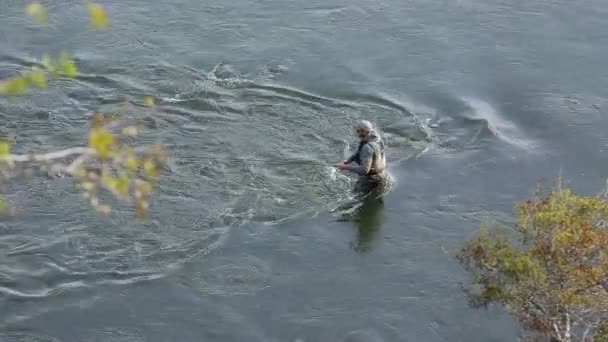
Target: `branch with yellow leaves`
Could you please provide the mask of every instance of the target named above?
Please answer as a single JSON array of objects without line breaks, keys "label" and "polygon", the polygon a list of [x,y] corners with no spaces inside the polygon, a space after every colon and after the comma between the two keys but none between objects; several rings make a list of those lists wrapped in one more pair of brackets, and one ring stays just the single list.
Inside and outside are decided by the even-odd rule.
[{"label": "branch with yellow leaves", "polygon": [[[71,58],[68,53],[64,51],[58,56],[54,58],[48,55],[44,55],[39,64],[34,66],[28,71],[0,81],[0,94],[7,95],[19,95],[25,92],[28,87],[43,89],[47,87],[49,73],[53,78],[63,77],[72,78],[78,75],[78,68]],[[88,2],[86,8],[89,15],[91,28],[98,29],[102,29],[107,27],[109,23],[105,10],[100,4]],[[30,1],[26,8],[25,12],[38,24],[46,24],[48,17],[46,8],[37,1]]]},{"label": "branch with yellow leaves", "polygon": [[[166,159],[161,144],[148,147],[133,148],[129,143],[139,134],[139,127],[132,125],[124,126],[118,133],[112,130],[117,127],[116,120],[109,120],[101,114],[95,113],[86,146],[73,147],[46,153],[18,154],[11,153],[11,145],[7,142],[0,142],[0,175],[4,181],[10,177],[12,172],[18,171],[23,164],[40,164],[41,168],[54,173],[62,173],[76,178],[90,203],[99,213],[108,214],[112,208],[100,200],[101,192],[105,190],[122,200],[131,200],[135,206],[137,218],[144,218],[148,205],[148,199],[159,171]],[[67,52],[62,52],[58,57],[43,55],[39,63],[28,70],[0,81],[0,95],[17,96],[26,92],[28,88],[43,89],[47,87],[50,78],[75,78],[78,74],[78,68]],[[90,18],[90,27],[97,29],[106,28],[109,23],[104,9],[100,4],[87,2],[86,9]],[[25,12],[38,24],[45,24],[48,17],[46,9],[37,1],[31,1],[26,7]],[[146,96],[143,104],[148,107],[153,106],[153,97]],[[0,199],[0,210],[5,205]]]},{"label": "branch with yellow leaves", "polygon": [[144,218],[148,204],[148,197],[152,191],[154,183],[165,162],[165,154],[161,145],[132,147],[130,143],[139,133],[139,127],[132,125],[125,126],[118,132],[112,132],[108,122],[116,123],[106,120],[102,114],[96,113],[89,133],[87,146],[69,148],[53,152],[36,154],[14,154],[10,152],[10,145],[6,142],[0,143],[0,165],[12,170],[19,169],[19,165],[34,163],[52,173],[59,173],[74,177],[78,180],[86,198],[99,213],[108,214],[112,208],[99,199],[100,192],[104,190],[109,192],[121,200],[127,200],[134,204],[138,218]]}]

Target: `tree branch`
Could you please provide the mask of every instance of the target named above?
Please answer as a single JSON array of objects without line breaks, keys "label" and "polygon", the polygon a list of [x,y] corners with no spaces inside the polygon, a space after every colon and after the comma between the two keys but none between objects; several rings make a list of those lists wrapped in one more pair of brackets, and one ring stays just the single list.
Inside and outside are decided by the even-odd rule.
[{"label": "tree branch", "polygon": [[585,342],[587,341],[587,337],[589,333],[590,333],[592,328],[595,328],[597,324],[595,323],[591,323],[587,324],[586,328],[582,336],[582,341]]},{"label": "tree branch", "polygon": [[24,162],[41,161],[46,162],[64,158],[74,155],[93,155],[96,153],[94,149],[86,147],[74,147],[58,151],[42,154],[24,154],[20,155],[16,154],[11,154],[3,156],[0,156],[0,161],[13,162]]},{"label": "tree branch", "polygon": [[554,331],[558,339],[558,340],[563,342],[564,340],[561,335],[560,330],[558,326],[554,321],[553,324]]},{"label": "tree branch", "polygon": [[565,337],[565,341],[570,342],[571,340],[571,323],[570,316],[568,312],[566,312],[566,326]]},{"label": "tree branch", "polygon": [[535,306],[543,315],[545,315],[547,314],[544,308],[539,304],[536,301],[533,297],[530,297],[529,300],[529,302]]}]

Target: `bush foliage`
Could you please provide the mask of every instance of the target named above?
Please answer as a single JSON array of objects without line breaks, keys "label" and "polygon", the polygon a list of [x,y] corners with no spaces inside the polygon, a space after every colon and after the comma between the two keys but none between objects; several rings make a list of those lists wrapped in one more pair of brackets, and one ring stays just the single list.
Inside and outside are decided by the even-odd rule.
[{"label": "bush foliage", "polygon": [[491,230],[485,225],[470,239],[465,243],[458,256],[459,260],[470,273],[477,291],[467,290],[471,303],[477,306],[485,306],[491,303],[502,304],[521,324],[526,336],[542,335],[558,341],[600,341],[608,323],[608,230],[608,201],[600,196],[578,196],[560,183],[549,195],[540,194],[534,198],[518,204],[516,208],[517,222],[514,229],[508,232],[505,228]]}]

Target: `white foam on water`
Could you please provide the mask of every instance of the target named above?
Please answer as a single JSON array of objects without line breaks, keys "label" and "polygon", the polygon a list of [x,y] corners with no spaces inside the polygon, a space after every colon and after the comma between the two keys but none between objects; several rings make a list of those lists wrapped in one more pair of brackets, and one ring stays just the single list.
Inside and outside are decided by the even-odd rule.
[{"label": "white foam on water", "polygon": [[175,97],[163,97],[161,100],[166,103],[178,103],[186,101],[185,99],[181,99],[178,93]]},{"label": "white foam on water", "polygon": [[344,140],[343,157],[345,159],[347,159],[350,155],[351,154],[350,147],[347,141]]},{"label": "white foam on water", "polygon": [[525,150],[531,150],[537,148],[537,142],[525,137],[521,130],[512,122],[506,119],[498,113],[499,112],[487,102],[477,99],[464,97],[463,100],[471,107],[472,111],[470,118],[473,119],[481,119],[486,121],[489,129],[496,137],[514,146],[516,146]]},{"label": "white foam on water", "polygon": [[329,172],[329,174],[330,180],[335,181],[337,180],[338,174],[337,170],[334,168],[329,168],[328,166]]}]

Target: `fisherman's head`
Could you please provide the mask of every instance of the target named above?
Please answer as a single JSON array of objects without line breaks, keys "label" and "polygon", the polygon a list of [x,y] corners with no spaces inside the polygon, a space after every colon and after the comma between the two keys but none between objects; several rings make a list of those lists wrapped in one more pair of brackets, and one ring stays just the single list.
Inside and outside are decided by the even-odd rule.
[{"label": "fisherman's head", "polygon": [[373,126],[370,121],[365,120],[361,120],[355,125],[356,135],[361,139],[363,139],[367,137],[369,133],[373,131]]}]

